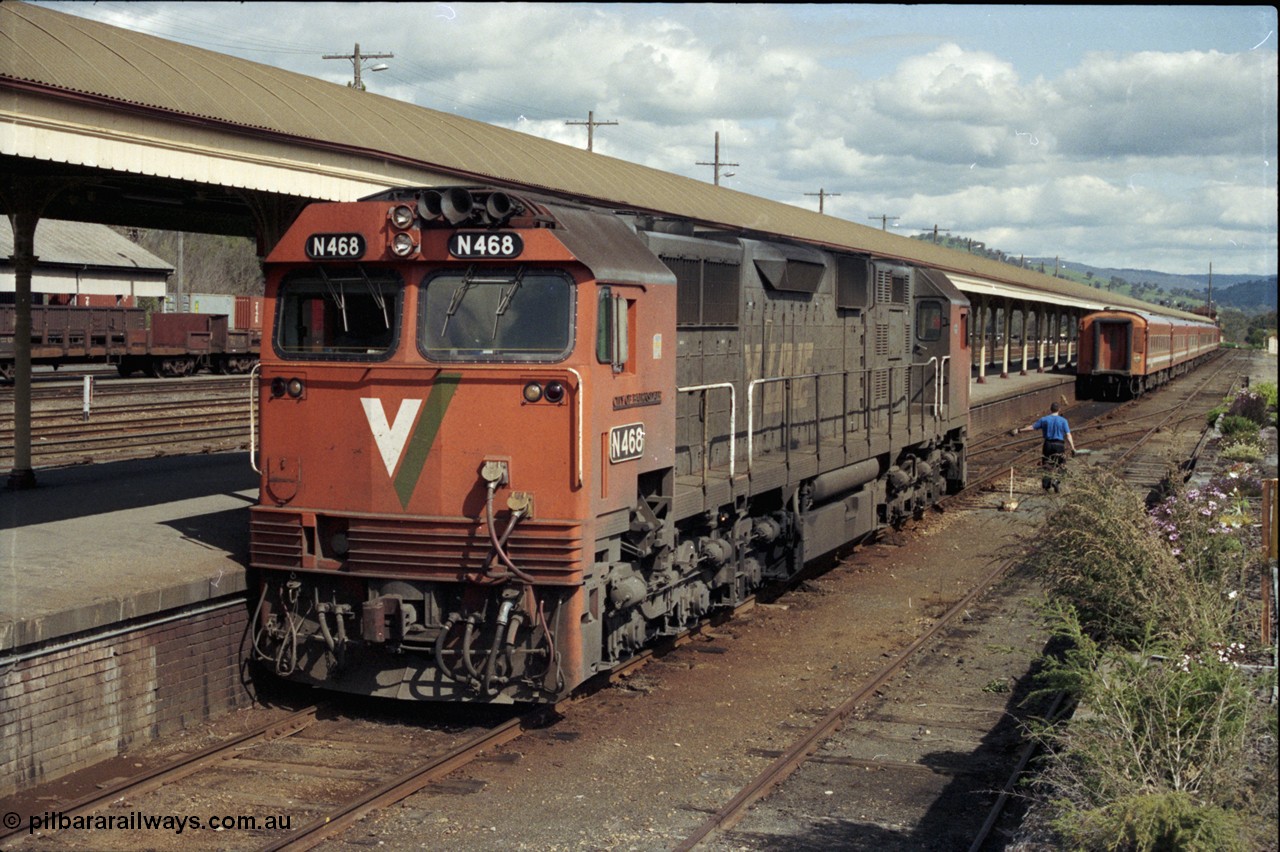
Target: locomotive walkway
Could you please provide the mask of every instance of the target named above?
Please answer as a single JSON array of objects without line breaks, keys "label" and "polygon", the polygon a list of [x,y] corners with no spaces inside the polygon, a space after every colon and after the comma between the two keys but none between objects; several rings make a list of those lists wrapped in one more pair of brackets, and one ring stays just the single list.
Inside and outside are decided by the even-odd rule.
[{"label": "locomotive walkway", "polygon": [[[245,452],[145,460],[41,471],[39,488],[29,491],[0,491],[0,703],[7,710],[0,718],[4,744],[0,759],[0,797],[30,782],[47,780],[88,764],[70,732],[42,758],[43,725],[65,726],[84,742],[83,713],[101,713],[110,723],[96,761],[115,756],[116,744],[148,739],[248,702],[235,668],[248,614],[244,599],[248,553],[248,510],[257,497],[257,478]],[[1071,373],[1033,373],[970,383],[971,404],[976,410],[973,432],[1023,420],[1062,395],[1075,398]],[[90,677],[75,702],[58,695],[75,676]],[[178,627],[211,616],[218,619],[219,629]],[[102,707],[114,701],[152,702],[144,707]],[[131,731],[122,719],[133,712],[142,727]],[[128,655],[146,654],[142,674]]]}]

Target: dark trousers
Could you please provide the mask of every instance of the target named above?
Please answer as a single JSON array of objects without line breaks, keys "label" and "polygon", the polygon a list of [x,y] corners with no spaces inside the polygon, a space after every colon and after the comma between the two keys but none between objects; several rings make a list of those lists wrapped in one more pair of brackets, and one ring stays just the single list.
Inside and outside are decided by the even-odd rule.
[{"label": "dark trousers", "polygon": [[1056,491],[1059,487],[1058,473],[1065,462],[1065,442],[1045,440],[1042,447],[1042,459],[1041,464],[1044,469],[1042,480],[1042,487],[1047,490],[1053,487]]}]

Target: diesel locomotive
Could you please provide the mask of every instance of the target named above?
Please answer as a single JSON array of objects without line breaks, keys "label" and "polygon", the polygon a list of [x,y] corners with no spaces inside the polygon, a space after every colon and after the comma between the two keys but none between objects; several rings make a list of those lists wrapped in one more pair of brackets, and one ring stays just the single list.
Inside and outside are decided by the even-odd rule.
[{"label": "diesel locomotive", "polygon": [[1082,399],[1116,399],[1137,397],[1194,368],[1221,346],[1221,331],[1213,320],[1170,317],[1134,309],[1106,309],[1085,315],[1081,320],[1079,336],[1080,345],[1077,368],[1077,396]]},{"label": "diesel locomotive", "polygon": [[260,501],[251,510],[252,656],[278,676],[337,690],[405,699],[502,703],[551,701],[716,608],[734,606],[763,584],[792,576],[813,559],[919,512],[965,480],[969,382],[968,301],[943,273],[855,251],[488,188],[398,188],[352,203],[318,203],[307,207],[266,259],[266,310],[273,319],[258,378]]}]

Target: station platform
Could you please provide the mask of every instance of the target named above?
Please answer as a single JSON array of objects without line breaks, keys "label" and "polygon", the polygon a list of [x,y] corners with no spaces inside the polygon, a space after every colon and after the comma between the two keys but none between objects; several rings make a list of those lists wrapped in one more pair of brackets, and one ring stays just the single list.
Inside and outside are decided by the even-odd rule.
[{"label": "station platform", "polygon": [[38,488],[24,491],[0,491],[0,665],[17,650],[244,592],[248,549],[249,506],[256,500],[258,479],[245,452],[130,461],[38,471]]}]

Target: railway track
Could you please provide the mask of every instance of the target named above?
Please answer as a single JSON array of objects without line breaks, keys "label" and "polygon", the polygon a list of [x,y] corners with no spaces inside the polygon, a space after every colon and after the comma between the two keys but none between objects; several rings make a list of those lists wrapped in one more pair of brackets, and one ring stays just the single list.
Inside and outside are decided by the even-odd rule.
[{"label": "railway track", "polygon": [[[644,653],[596,679],[558,704],[522,710],[508,706],[432,706],[409,722],[403,712],[381,720],[377,700],[340,696],[332,703],[313,703],[136,775],[101,785],[101,789],[42,813],[29,804],[26,810],[44,821],[33,831],[30,822],[0,826],[0,849],[71,852],[170,848],[162,829],[141,828],[129,821],[132,814],[183,815],[191,831],[172,833],[181,849],[222,849],[228,846],[270,852],[307,850],[340,835],[369,814],[418,794],[531,730],[542,730],[571,715],[576,703],[630,676],[656,658],[684,645],[727,616],[718,614],[700,627]],[[125,826],[105,832],[80,828],[109,820],[124,819]],[[196,798],[206,803],[203,811],[190,805]],[[739,612],[753,607],[754,599],[737,608]],[[338,707],[338,701],[354,706],[349,712]]]},{"label": "railway track", "polygon": [[[250,435],[248,385],[246,376],[216,376],[157,382],[150,380],[123,380],[95,383],[86,419],[82,386],[74,383],[41,385],[32,395],[32,465],[44,468],[158,456],[246,449]],[[0,465],[12,464],[14,448],[13,399],[11,389],[0,396]]]},{"label": "railway track", "polygon": [[[1030,758],[1030,748],[1021,743],[1019,724],[1033,713],[1045,717],[1058,712],[1059,699],[1029,708],[1022,703],[1045,638],[1035,615],[1038,588],[1029,576],[1003,577],[1015,560],[1005,560],[980,580],[928,630],[786,749],[771,755],[771,764],[674,848],[681,850],[733,850],[775,848],[781,839],[797,848],[903,849],[932,848],[985,849]],[[1158,394],[1128,403],[1105,416],[1113,422],[1080,425],[1072,431],[1090,430],[1100,456],[1089,461],[1113,466],[1151,453],[1156,438],[1173,425],[1199,421],[1200,427],[1179,442],[1184,451],[1199,452],[1204,413],[1234,387],[1236,360],[1228,357]],[[1003,470],[1025,468],[1012,489],[1024,499],[1036,493],[1040,471],[1025,467],[1039,452],[996,443],[991,435],[989,455],[1004,453],[951,502],[970,508],[987,501]],[[957,796],[970,796],[1003,787],[978,831],[921,804]],[[984,647],[1005,649],[972,671],[962,670]],[[1160,454],[1173,453],[1175,444],[1165,441]],[[1152,425],[1133,430],[1134,421],[1152,421]],[[1147,471],[1129,461],[1123,470]],[[1010,759],[1021,744],[1023,751],[1017,762]],[[1000,594],[985,594],[1000,581]],[[1159,479],[1167,477],[1169,467],[1161,465]],[[890,680],[903,673],[910,682]],[[1153,484],[1140,478],[1139,488]]]}]

